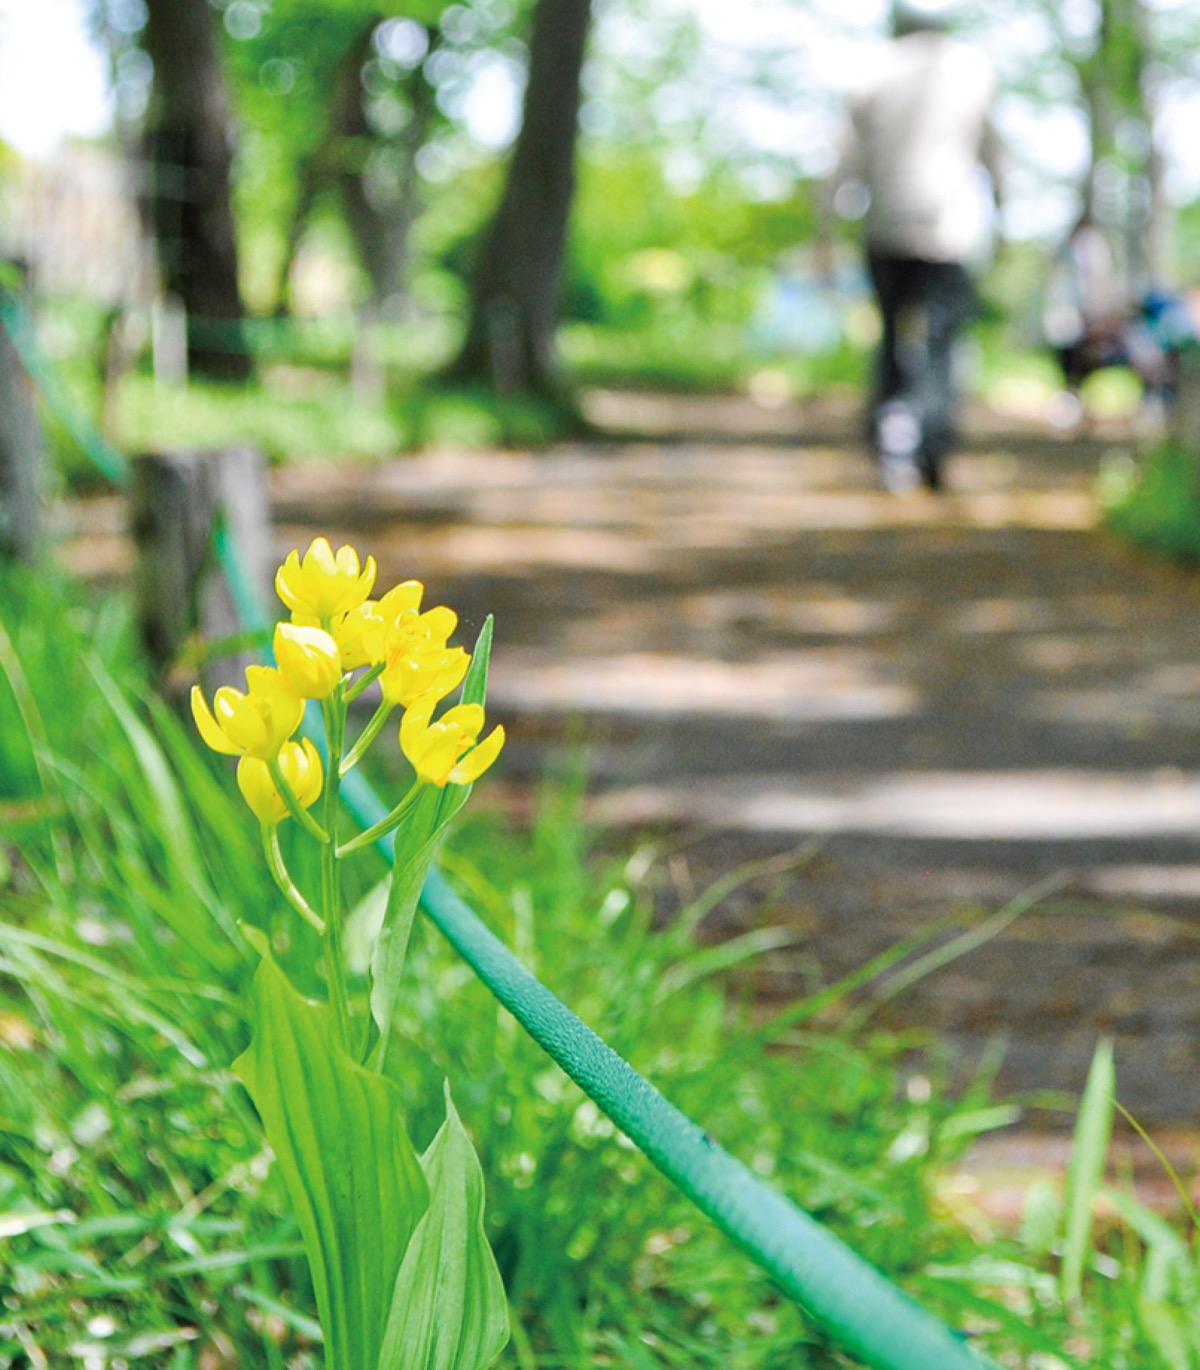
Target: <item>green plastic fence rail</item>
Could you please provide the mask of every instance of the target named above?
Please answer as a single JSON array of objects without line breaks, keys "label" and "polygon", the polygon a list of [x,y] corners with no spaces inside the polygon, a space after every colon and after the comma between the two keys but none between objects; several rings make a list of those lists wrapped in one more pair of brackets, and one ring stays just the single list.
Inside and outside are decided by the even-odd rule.
[{"label": "green plastic fence rail", "polygon": [[[512,955],[434,869],[427,879],[422,898],[423,910],[496,998],[553,1059],[670,1180],[788,1295],[833,1342],[875,1370],[980,1370],[990,1362],[792,1202],[758,1178],[645,1080]],[[217,555],[246,626],[261,627],[267,617],[244,570],[244,562],[226,524],[219,523],[214,536]],[[69,429],[102,472],[117,484],[125,484],[130,465],[76,414]],[[364,829],[381,819],[388,809],[359,772],[350,772],[341,791],[347,807]],[[62,421],[59,403],[66,396],[35,352],[31,328],[17,347],[48,404]],[[382,855],[391,862],[392,836],[377,843]],[[0,319],[11,327],[8,308]]]},{"label": "green plastic fence rail", "polygon": [[490,932],[434,868],[427,879],[421,900],[426,913],[488,988],[556,1062],[675,1185],[778,1284],[837,1345],[879,1370],[979,1370],[983,1363],[972,1348],[802,1210],[758,1178],[674,1106],[541,984]]},{"label": "green plastic fence rail", "polygon": [[63,384],[57,372],[38,349],[33,322],[23,301],[16,293],[0,285],[0,325],[7,331],[22,363],[39,392],[46,407],[80,450],[112,484],[125,485],[130,477],[129,461],[125,455],[108,441],[86,414],[79,409]]}]

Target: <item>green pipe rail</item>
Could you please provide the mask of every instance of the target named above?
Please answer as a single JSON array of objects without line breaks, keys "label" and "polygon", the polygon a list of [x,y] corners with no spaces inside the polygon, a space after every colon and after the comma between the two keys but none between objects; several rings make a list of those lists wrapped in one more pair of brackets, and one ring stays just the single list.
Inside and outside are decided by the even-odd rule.
[{"label": "green pipe rail", "polygon": [[[788,1295],[832,1342],[875,1370],[981,1370],[992,1363],[786,1197],[763,1182],[661,1094],[529,972],[489,930],[434,867],[422,893],[422,909],[500,1003],[655,1166]],[[32,325],[20,299],[0,290],[0,324],[7,327],[46,404],[99,470],[118,486],[128,482],[129,464],[74,406],[52,370],[37,353]],[[245,572],[243,560],[226,524],[219,521],[214,536],[218,559],[245,624],[255,629],[267,624],[267,616]],[[365,830],[383,817],[388,808],[358,772],[349,774],[341,792],[348,809]],[[392,835],[376,844],[390,863]]]}]

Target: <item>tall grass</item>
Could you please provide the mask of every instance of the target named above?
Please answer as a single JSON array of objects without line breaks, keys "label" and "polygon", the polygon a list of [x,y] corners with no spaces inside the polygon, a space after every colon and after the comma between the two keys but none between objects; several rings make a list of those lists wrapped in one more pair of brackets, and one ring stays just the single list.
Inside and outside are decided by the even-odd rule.
[{"label": "tall grass", "polygon": [[[5,576],[0,598],[0,1367],[144,1365],[179,1370],[318,1367],[321,1347],[299,1242],[248,1100],[226,1068],[247,1040],[246,989],[254,959],[236,924],[264,927],[294,971],[307,930],[285,912],[261,868],[251,823],[222,765],[198,754],[187,727],[145,689],[120,601],[88,602],[63,583]],[[1038,1197],[1023,1235],[992,1231],[977,1213],[967,1225],[946,1209],[941,1178],[975,1135],[1012,1117],[978,1085],[956,1101],[913,1073],[899,1041],[798,1028],[803,1004],[763,1029],[728,973],[764,954],[789,955],[789,934],[765,925],[714,948],[693,935],[720,889],[698,897],[664,928],[656,924],[652,874],[661,855],[647,842],[618,853],[581,823],[575,786],[550,786],[531,829],[514,833],[486,816],[462,826],[444,859],[450,878],[522,958],[625,1056],[726,1145],[1009,1366],[1183,1367],[1200,1362],[1193,1236],[1116,1194],[1121,1223],[1095,1224],[1109,1096],[1091,1091],[1066,1216],[1054,1195]],[[440,1120],[440,1080],[447,1075],[487,1172],[488,1222],[516,1317],[506,1368],[615,1366],[788,1370],[849,1364],[812,1334],[799,1311],[665,1184],[494,1002],[430,927],[417,927],[392,1069],[408,1095],[414,1140],[423,1145]],[[378,914],[383,865],[365,858],[348,943]]]}]

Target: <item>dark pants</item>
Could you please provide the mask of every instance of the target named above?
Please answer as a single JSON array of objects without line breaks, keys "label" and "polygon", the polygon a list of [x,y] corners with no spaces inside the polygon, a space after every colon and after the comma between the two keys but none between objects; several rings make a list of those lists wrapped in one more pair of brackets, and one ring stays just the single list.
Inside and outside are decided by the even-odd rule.
[{"label": "dark pants", "polygon": [[900,257],[868,252],[868,266],[882,318],[882,336],[877,359],[873,405],[873,429],[877,442],[880,429],[879,417],[887,405],[900,401],[910,410],[920,431],[917,458],[925,484],[935,486],[940,483],[940,463],[951,445],[956,407],[954,356],[956,339],[976,312],[977,301],[973,281],[962,264]]}]

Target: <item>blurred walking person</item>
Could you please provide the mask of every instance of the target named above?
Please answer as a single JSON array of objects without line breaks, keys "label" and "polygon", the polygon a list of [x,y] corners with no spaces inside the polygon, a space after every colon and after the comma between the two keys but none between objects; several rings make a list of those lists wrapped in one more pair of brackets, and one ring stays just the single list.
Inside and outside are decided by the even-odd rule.
[{"label": "blurred walking person", "polygon": [[872,398],[872,433],[882,482],[888,489],[940,488],[944,459],[952,443],[956,411],[955,356],[957,340],[977,309],[975,275],[987,261],[1001,190],[999,149],[990,118],[997,83],[991,62],[982,52],[950,35],[944,8],[899,2],[893,13],[893,38],[874,76],[850,100],[846,146],[832,188],[858,180],[869,196],[864,223],[867,264],[883,323]]},{"label": "blurred walking person", "polygon": [[1081,396],[1082,383],[1094,372],[1108,366],[1124,364],[1128,359],[1126,307],[1116,285],[1116,264],[1106,237],[1087,209],[1074,224],[1060,250],[1055,254],[1044,291],[1042,326],[1046,342],[1055,353],[1065,388],[1052,404],[1049,417],[1056,426],[1071,427],[1085,417]]}]

